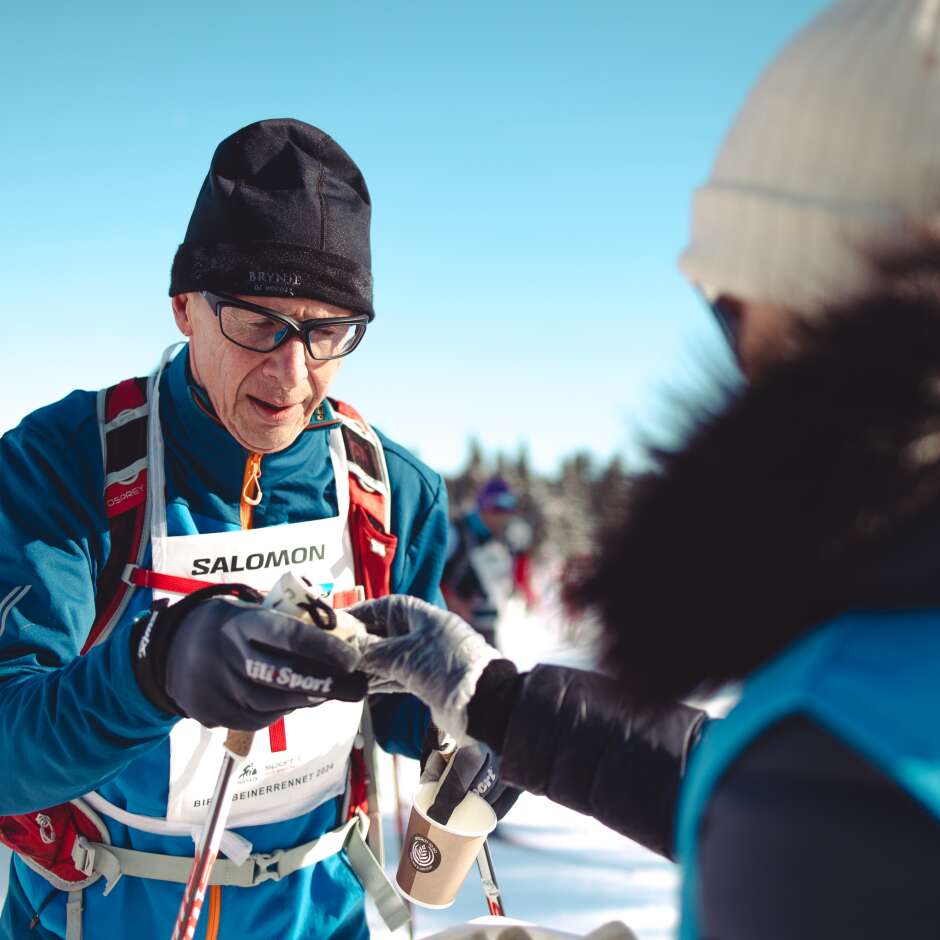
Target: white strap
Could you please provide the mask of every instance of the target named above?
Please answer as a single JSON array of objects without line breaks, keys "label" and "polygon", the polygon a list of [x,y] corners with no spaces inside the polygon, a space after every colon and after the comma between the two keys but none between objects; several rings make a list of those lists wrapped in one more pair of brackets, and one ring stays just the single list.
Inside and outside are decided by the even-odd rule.
[{"label": "white strap", "polygon": [[349,507],[350,503],[348,463],[341,429],[338,425],[330,431],[329,441],[331,461],[333,468],[338,510],[337,517],[343,520],[343,531],[342,540],[344,557],[349,558],[354,557],[352,537],[349,521]]},{"label": "white strap", "polygon": [[[391,882],[368,848],[364,837],[369,824],[360,814],[346,823],[314,840],[288,850],[253,854],[241,865],[227,859],[216,860],[208,884],[250,888],[271,880],[279,880],[346,850],[351,867],[374,902],[389,928],[393,930],[407,922],[408,911]],[[80,836],[73,847],[72,858],[77,868],[87,874],[100,873],[106,880],[104,895],[108,894],[123,875],[186,884],[192,868],[193,858],[144,852],[91,842]],[[81,892],[70,892],[70,905],[73,896]]]},{"label": "white strap", "polygon": [[69,891],[66,906],[66,927],[65,940],[82,940],[83,932],[82,926],[83,904],[83,889]]},{"label": "white strap", "polygon": [[[165,368],[182,343],[176,343],[166,348],[157,368],[148,381],[148,399],[150,410],[148,426],[149,484],[151,499],[151,541],[156,546],[156,539],[166,537],[164,445],[160,417],[159,397],[160,393],[160,379]],[[163,570],[154,558],[154,570]]]},{"label": "white strap", "polygon": [[[201,827],[186,823],[174,822],[161,818],[147,816],[130,812],[115,805],[93,790],[84,796],[84,800],[98,812],[121,823],[130,828],[165,836],[190,836],[194,843],[198,844]],[[237,863],[243,862],[251,853],[252,843],[236,832],[227,829],[223,832],[220,847],[223,854]]]},{"label": "white strap", "polygon": [[331,462],[333,467],[336,490],[338,513],[338,518],[348,518],[349,504],[349,468],[341,429],[338,425],[330,431],[329,441]]},{"label": "white strap", "polygon": [[[343,825],[311,841],[288,850],[279,849],[271,853],[253,853],[240,863],[227,859],[219,859],[214,863],[209,883],[226,886],[253,887],[270,880],[279,880],[303,868],[312,866],[342,851],[353,829],[358,828],[359,820],[355,817]],[[105,878],[106,884],[104,894],[108,894],[123,875],[186,884],[192,868],[194,858],[139,851],[90,841],[80,836],[72,848],[72,859],[77,868],[86,874],[99,873]]]}]

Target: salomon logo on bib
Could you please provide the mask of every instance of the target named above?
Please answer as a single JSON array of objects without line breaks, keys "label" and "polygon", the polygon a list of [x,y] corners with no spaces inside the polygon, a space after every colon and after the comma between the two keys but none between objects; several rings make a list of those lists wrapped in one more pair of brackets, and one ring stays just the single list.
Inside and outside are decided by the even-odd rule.
[{"label": "salomon logo on bib", "polygon": [[250,554],[244,557],[244,561],[237,555],[193,559],[191,576],[221,573],[230,573],[301,565],[309,561],[323,561],[325,557],[326,547],[322,545],[299,546],[292,549],[282,549],[278,551],[259,552]]}]

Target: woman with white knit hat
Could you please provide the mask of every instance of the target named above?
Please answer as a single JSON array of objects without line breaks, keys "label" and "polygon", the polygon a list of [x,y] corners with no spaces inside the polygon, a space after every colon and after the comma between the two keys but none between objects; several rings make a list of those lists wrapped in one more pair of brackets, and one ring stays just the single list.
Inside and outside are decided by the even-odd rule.
[{"label": "woman with white knit hat", "polygon": [[680,259],[680,269],[713,302],[721,300],[719,314],[739,337],[745,354],[761,345],[760,336],[776,334],[783,309],[813,314],[829,302],[860,294],[871,282],[870,251],[910,235],[911,228],[929,221],[940,209],[940,4],[935,0],[843,0],[831,6],[786,46],[760,77],[725,138],[707,183],[696,191],[693,202],[691,242]]},{"label": "woman with white knit hat", "polygon": [[[940,244],[928,236],[940,198],[940,0],[841,0],[795,37],[760,79],[724,142],[709,181],[695,195],[691,244],[681,258],[682,269],[724,321],[748,381],[714,414],[697,414],[687,438],[673,450],[653,454],[654,469],[635,484],[627,516],[607,540],[595,570],[574,593],[606,626],[605,676],[544,665],[521,675],[493,650],[481,649],[461,620],[402,597],[370,602],[358,614],[377,628],[412,635],[374,644],[364,661],[428,701],[437,722],[456,736],[477,738],[502,754],[502,779],[577,808],[682,863],[682,940],[817,940],[935,936],[940,930],[940,631]],[[741,700],[719,721],[676,702],[731,681],[742,681]],[[401,658],[420,639],[420,656]]]}]

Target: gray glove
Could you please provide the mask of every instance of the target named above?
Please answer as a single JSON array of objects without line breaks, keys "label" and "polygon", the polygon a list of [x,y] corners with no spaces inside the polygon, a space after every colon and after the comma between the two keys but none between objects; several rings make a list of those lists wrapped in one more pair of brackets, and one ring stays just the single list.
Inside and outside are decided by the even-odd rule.
[{"label": "gray glove", "polygon": [[501,781],[499,774],[499,757],[484,744],[474,743],[457,749],[448,757],[439,750],[431,751],[420,777],[421,784],[441,780],[434,802],[427,810],[430,818],[445,826],[455,809],[470,791],[482,797],[491,805],[498,819],[502,818],[516,802],[521,791],[511,787]]},{"label": "gray glove", "polygon": [[[247,587],[226,585],[198,591],[173,606],[158,609],[137,623],[131,637],[134,671],[142,691],[155,705],[170,713],[192,718],[207,726],[253,731],[263,728],[291,710],[332,699],[347,701],[360,701],[367,692],[367,677],[356,671],[361,658],[358,649],[324,631],[335,626],[334,612],[327,606],[312,607],[306,620],[258,605],[261,596]],[[238,598],[212,596],[224,591]]]},{"label": "gray glove", "polygon": [[362,657],[358,668],[370,676],[370,692],[404,690],[418,697],[430,707],[434,723],[462,744],[472,741],[466,736],[467,716],[466,709],[482,672],[490,661],[500,658],[499,653],[457,615],[410,596],[393,595],[356,605],[348,612],[364,624],[370,635],[362,645]]}]

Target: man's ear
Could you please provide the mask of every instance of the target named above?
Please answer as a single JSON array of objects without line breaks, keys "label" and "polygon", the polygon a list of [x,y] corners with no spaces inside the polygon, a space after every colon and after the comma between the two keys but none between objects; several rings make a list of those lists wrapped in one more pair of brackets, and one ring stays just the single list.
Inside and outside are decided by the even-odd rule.
[{"label": "man's ear", "polygon": [[193,333],[192,312],[192,305],[196,302],[198,295],[193,293],[184,293],[171,296],[171,304],[175,320],[178,327],[182,334],[187,337],[191,337]]}]

